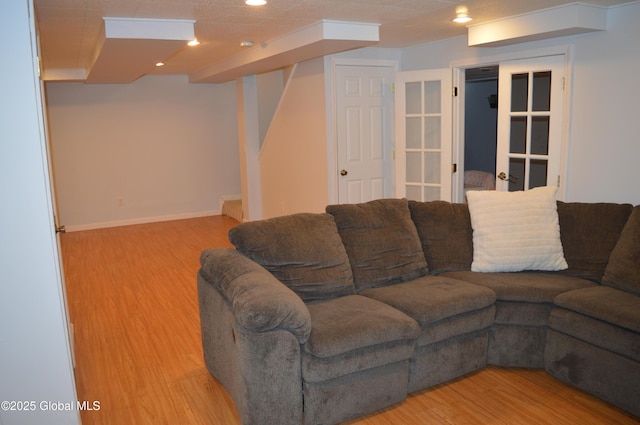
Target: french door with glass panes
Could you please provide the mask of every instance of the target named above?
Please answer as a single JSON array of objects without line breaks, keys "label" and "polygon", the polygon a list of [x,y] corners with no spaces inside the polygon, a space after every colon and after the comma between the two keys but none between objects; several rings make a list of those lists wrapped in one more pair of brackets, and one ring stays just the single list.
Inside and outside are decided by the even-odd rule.
[{"label": "french door with glass panes", "polygon": [[452,78],[450,69],[426,70],[401,72],[397,74],[395,88],[396,114],[396,149],[395,153],[396,173],[396,196],[419,201],[442,200],[451,201],[452,191],[451,175],[452,171],[452,128],[451,124],[452,110]]},{"label": "french door with glass panes", "polygon": [[557,55],[530,59],[501,62],[499,71],[498,134],[496,162],[496,189],[509,191],[526,190],[540,186],[559,185],[560,181],[563,125],[565,55]]}]

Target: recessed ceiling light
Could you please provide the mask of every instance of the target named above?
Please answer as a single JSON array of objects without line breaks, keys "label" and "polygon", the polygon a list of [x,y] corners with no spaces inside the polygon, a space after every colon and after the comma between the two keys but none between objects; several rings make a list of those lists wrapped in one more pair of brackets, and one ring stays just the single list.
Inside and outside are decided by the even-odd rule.
[{"label": "recessed ceiling light", "polygon": [[464,23],[468,22],[472,20],[472,18],[468,16],[464,16],[460,15],[453,19],[453,22],[460,23]]},{"label": "recessed ceiling light", "polygon": [[254,45],[253,41],[247,40],[246,41],[242,41],[240,44],[241,47],[252,47]]},{"label": "recessed ceiling light", "polygon": [[465,23],[471,21],[472,19],[468,14],[468,9],[464,6],[459,6],[456,10],[456,17],[451,21],[458,23]]},{"label": "recessed ceiling light", "polygon": [[162,62],[158,62],[154,65],[157,67],[161,67],[164,66],[164,63]]},{"label": "recessed ceiling light", "polygon": [[245,2],[247,5],[254,6],[262,6],[266,4],[267,3],[266,0],[245,0]]},{"label": "recessed ceiling light", "polygon": [[196,39],[194,39],[192,40],[187,43],[189,47],[190,46],[196,46],[200,44],[200,42]]}]

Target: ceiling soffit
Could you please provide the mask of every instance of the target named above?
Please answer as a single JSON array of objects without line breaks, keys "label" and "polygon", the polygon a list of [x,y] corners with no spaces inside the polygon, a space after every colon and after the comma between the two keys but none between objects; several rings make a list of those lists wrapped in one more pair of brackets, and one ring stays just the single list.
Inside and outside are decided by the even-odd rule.
[{"label": "ceiling soffit", "polygon": [[231,80],[240,76],[263,73],[315,58],[327,55],[363,47],[379,42],[379,24],[374,24],[323,20],[314,24],[286,34],[271,41],[254,46],[190,75],[190,82],[222,82]]}]

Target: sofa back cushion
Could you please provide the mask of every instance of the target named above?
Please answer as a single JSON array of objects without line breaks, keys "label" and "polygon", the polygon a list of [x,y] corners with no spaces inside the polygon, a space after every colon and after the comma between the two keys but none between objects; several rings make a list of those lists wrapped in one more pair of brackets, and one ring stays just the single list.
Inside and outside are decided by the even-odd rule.
[{"label": "sofa back cushion", "polygon": [[443,201],[435,201],[425,202],[409,201],[409,208],[421,242],[430,273],[435,274],[450,271],[470,271],[473,258],[473,251],[472,228],[467,204],[456,204]]},{"label": "sofa back cushion", "polygon": [[561,238],[565,258],[569,266],[563,273],[600,282],[602,278],[611,253],[617,242],[633,207],[629,204],[599,203],[570,203],[558,202],[558,210]]},{"label": "sofa back cushion", "polygon": [[243,223],[229,230],[229,239],[239,252],[261,265],[292,290],[305,301],[326,299],[355,293],[349,260],[332,216],[327,214],[300,213],[265,220]]},{"label": "sofa back cushion", "polygon": [[613,250],[603,276],[603,284],[619,289],[625,290],[640,295],[640,206],[636,206],[633,210],[627,222],[622,231],[618,241]]},{"label": "sofa back cushion", "polygon": [[407,199],[383,199],[360,204],[327,205],[326,211],[333,215],[350,261],[355,285],[358,290],[392,284],[417,278],[428,273],[428,268],[416,228],[411,219]]}]

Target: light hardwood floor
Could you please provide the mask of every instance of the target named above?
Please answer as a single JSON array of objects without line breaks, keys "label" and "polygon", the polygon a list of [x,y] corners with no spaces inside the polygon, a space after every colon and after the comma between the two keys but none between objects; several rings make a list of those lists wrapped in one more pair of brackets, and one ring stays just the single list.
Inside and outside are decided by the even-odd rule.
[{"label": "light hardwood floor", "polygon": [[[74,325],[76,376],[79,401],[100,401],[100,409],[80,413],[84,425],[202,424],[219,425],[236,425],[240,423],[232,401],[224,389],[206,370],[202,357],[196,287],[196,276],[201,251],[207,248],[230,246],[226,232],[238,222],[225,216],[203,218],[69,233],[61,235],[62,249],[70,317]],[[566,386],[539,370],[516,370],[488,367],[479,373],[412,395],[402,404],[347,423],[353,425],[499,424],[639,424],[637,420],[621,411],[584,393]]]}]

